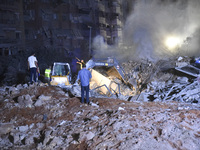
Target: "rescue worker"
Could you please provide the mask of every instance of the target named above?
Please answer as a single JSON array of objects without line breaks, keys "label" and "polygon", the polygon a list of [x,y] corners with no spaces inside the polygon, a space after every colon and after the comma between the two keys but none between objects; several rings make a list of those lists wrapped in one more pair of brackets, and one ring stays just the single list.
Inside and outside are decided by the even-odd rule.
[{"label": "rescue worker", "polygon": [[45,69],[45,80],[48,82],[50,82],[51,78],[50,79],[51,75],[50,77],[51,73],[51,66],[48,67],[50,68]]},{"label": "rescue worker", "polygon": [[85,64],[84,60],[81,60],[76,57],[76,58],[78,61],[76,63],[80,64],[80,69],[84,68],[82,67],[84,63]]}]

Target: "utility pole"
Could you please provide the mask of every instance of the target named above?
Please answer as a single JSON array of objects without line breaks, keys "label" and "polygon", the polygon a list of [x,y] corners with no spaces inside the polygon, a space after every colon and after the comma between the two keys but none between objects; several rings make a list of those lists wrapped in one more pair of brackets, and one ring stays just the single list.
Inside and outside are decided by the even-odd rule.
[{"label": "utility pole", "polygon": [[87,27],[90,28],[89,37],[89,56],[91,56],[91,31],[92,27],[90,26]]}]

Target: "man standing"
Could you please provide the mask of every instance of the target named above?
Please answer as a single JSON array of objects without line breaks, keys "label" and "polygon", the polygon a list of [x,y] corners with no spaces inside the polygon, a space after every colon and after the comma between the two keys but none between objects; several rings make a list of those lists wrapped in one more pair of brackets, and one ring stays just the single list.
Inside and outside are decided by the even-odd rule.
[{"label": "man standing", "polygon": [[88,104],[90,103],[89,98],[89,84],[90,80],[92,77],[91,73],[87,68],[86,70],[86,66],[84,62],[82,65],[83,68],[78,72],[78,76],[76,81],[77,83],[79,79],[81,82],[81,103],[84,103],[84,92],[86,92],[86,103]]},{"label": "man standing", "polygon": [[28,71],[30,68],[30,83],[33,83],[33,78],[36,83],[37,74],[36,76],[36,74],[38,66],[37,60],[35,56],[35,53],[32,54],[32,55],[28,57]]}]

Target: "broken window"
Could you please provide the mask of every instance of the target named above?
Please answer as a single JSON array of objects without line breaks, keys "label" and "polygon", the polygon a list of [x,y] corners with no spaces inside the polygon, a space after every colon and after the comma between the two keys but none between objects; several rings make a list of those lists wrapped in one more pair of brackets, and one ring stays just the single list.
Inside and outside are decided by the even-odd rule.
[{"label": "broken window", "polygon": [[7,56],[9,55],[9,48],[6,48],[4,51],[4,55]]}]

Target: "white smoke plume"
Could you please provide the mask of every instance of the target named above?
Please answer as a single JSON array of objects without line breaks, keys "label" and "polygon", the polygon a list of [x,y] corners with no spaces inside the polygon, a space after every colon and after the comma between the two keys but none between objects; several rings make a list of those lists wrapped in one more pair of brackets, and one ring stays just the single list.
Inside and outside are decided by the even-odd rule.
[{"label": "white smoke plume", "polygon": [[[153,60],[172,57],[180,55],[196,56],[200,56],[200,0],[178,0],[174,1],[170,0],[141,0],[134,3],[134,8],[130,16],[128,17],[124,27],[123,34],[123,46],[119,47],[119,46],[103,48],[104,49],[99,50],[98,57],[102,54],[111,55],[115,54],[119,57],[125,59],[133,59],[140,58]],[[178,38],[180,42],[178,46],[172,50],[167,47],[165,43],[168,36],[174,36]]]}]

